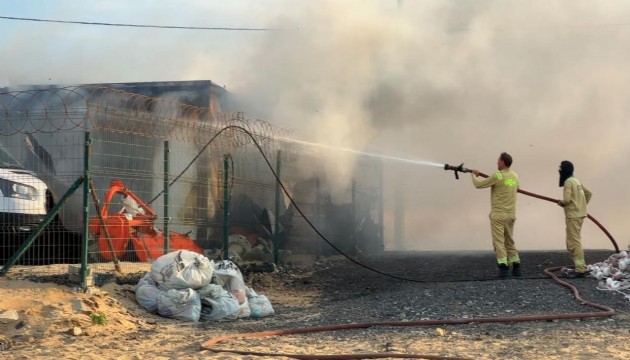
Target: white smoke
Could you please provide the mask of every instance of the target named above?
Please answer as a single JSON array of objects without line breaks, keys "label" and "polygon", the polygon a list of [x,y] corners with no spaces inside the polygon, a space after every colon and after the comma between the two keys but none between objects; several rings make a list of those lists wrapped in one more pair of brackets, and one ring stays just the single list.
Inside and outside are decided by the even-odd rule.
[{"label": "white smoke", "polygon": [[[553,197],[561,196],[556,173],[559,162],[568,158],[576,164],[576,174],[595,194],[589,211],[601,220],[624,246],[623,204],[616,192],[628,171],[619,167],[629,147],[626,139],[628,106],[623,96],[630,88],[627,74],[622,73],[629,54],[630,26],[616,25],[630,9],[630,4],[619,2],[600,4],[584,1],[554,3],[551,7],[538,2],[447,2],[439,1],[405,2],[400,10],[381,2],[351,1],[327,1],[296,8],[290,17],[279,18],[274,26],[298,30],[269,35],[250,55],[240,90],[280,126],[301,128],[313,141],[345,148],[368,149],[415,159],[458,164],[462,161],[487,173],[494,172],[499,153],[506,150],[515,157],[514,170],[521,174],[521,188]],[[474,190],[467,175],[457,184],[451,176],[431,168],[391,166],[386,174],[386,216],[393,218],[395,188],[404,187],[405,243],[387,245],[391,247],[426,249],[487,249],[489,245],[489,190]],[[562,209],[552,204],[519,195],[516,243],[523,249],[564,248],[564,225]],[[355,155],[341,152],[327,155],[335,178],[349,180]],[[611,248],[609,240],[588,220],[584,227],[584,247]],[[390,233],[395,221],[389,220]]]},{"label": "white smoke", "polygon": [[[381,0],[311,1],[277,0],[270,5],[237,0],[219,8],[206,2],[187,1],[187,24],[249,24],[281,30],[261,33],[197,32],[116,29],[81,31],[86,28],[55,25],[13,33],[3,44],[0,78],[13,84],[73,83],[211,79],[239,97],[248,112],[282,127],[295,128],[307,141],[416,159],[457,164],[461,161],[486,173],[494,171],[499,153],[505,150],[514,156],[513,169],[521,175],[521,188],[553,197],[562,195],[557,183],[557,167],[561,160],[570,160],[576,165],[576,175],[595,193],[589,209],[625,247],[630,233],[625,225],[628,209],[622,192],[630,171],[623,163],[630,149],[627,139],[629,106],[624,94],[630,93],[630,73],[625,71],[630,53],[630,3],[623,1],[461,1],[405,1]],[[435,168],[386,163],[385,202],[391,231],[396,186],[405,190],[405,243],[386,246],[419,249],[489,249],[489,190],[475,190],[466,175],[457,183],[451,175]],[[517,246],[524,249],[564,248],[564,220],[561,208],[549,203],[519,195],[516,231]],[[353,173],[357,154],[330,151],[329,176],[345,189]],[[608,239],[587,220],[583,233],[585,248],[611,248]],[[139,18],[147,23],[173,10],[152,1]]]}]

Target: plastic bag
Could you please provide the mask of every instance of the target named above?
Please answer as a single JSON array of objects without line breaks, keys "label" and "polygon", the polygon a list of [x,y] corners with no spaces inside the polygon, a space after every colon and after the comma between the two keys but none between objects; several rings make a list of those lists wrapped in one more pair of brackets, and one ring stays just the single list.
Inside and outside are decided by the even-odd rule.
[{"label": "plastic bag", "polygon": [[248,301],[250,309],[250,316],[253,318],[260,318],[276,314],[269,299],[264,295],[258,295],[252,288],[247,288],[247,292]]},{"label": "plastic bag", "polygon": [[208,285],[203,287],[196,290],[202,299],[207,297],[216,298],[217,298],[226,294],[228,292],[219,285],[215,284],[210,284]]},{"label": "plastic bag", "polygon": [[203,255],[187,250],[179,250],[159,257],[152,265],[151,274],[153,279],[161,290],[180,289],[185,289],[189,288],[196,289],[206,286],[211,282],[214,269],[213,264]]},{"label": "plastic bag", "polygon": [[202,304],[200,320],[205,321],[228,319],[232,320],[238,318],[240,311],[240,307],[237,299],[231,294],[224,290],[223,289],[223,294],[217,297],[205,297],[201,299]]},{"label": "plastic bag", "polygon": [[198,293],[191,288],[184,290],[179,290],[173,289],[161,292],[158,297],[158,311],[159,315],[180,320],[197,322],[200,318],[201,310],[201,302]]},{"label": "plastic bag", "polygon": [[259,318],[274,315],[275,313],[271,303],[265,295],[260,295],[255,297],[248,299],[249,305],[251,310],[250,315],[253,318]]},{"label": "plastic bag", "polygon": [[232,262],[228,260],[214,261],[214,273],[220,285],[230,292],[239,300],[239,305],[247,300],[246,292],[247,287],[246,287],[241,273],[238,267]]},{"label": "plastic bag", "polygon": [[242,274],[237,266],[232,262],[228,260],[214,261],[214,273],[219,283],[238,300],[240,307],[239,318],[249,317],[251,311],[249,307],[246,292],[247,288],[245,285]]},{"label": "plastic bag", "polygon": [[135,294],[137,303],[148,311],[154,313],[158,311],[158,297],[160,292],[161,292],[157,286],[157,283],[152,279],[151,274],[147,272],[143,278],[141,278],[135,288]]}]

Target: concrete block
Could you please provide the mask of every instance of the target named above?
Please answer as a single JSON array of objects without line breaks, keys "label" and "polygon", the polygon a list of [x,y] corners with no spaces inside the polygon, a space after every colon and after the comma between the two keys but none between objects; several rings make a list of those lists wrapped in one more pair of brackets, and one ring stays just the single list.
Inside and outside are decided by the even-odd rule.
[{"label": "concrete block", "polygon": [[[68,267],[68,277],[71,282],[79,284],[81,281],[81,265],[74,265],[70,264]],[[86,287],[95,285],[94,284],[94,282],[90,267],[88,266],[87,270],[86,283],[84,284]]]}]

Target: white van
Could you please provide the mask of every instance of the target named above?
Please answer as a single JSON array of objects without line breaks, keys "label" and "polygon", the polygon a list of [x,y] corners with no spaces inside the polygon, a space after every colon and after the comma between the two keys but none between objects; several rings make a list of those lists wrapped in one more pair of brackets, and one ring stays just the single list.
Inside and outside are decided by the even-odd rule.
[{"label": "white van", "polygon": [[34,230],[41,222],[46,214],[46,194],[47,188],[46,184],[37,177],[35,173],[27,170],[0,145],[0,235],[4,233],[19,232],[28,232]]}]

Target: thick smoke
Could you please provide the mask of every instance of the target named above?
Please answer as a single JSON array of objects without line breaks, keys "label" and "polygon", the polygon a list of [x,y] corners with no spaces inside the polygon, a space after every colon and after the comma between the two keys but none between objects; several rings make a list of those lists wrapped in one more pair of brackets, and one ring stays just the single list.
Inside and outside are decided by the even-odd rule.
[{"label": "thick smoke", "polygon": [[[286,127],[299,128],[315,142],[346,148],[365,149],[414,159],[457,164],[463,162],[486,173],[494,173],[499,152],[508,151],[515,158],[513,169],[521,175],[521,188],[553,197],[562,196],[557,184],[557,165],[566,158],[576,163],[576,174],[595,194],[589,211],[613,232],[622,247],[626,247],[628,230],[623,227],[624,200],[618,195],[628,171],[621,163],[630,146],[626,140],[628,106],[623,98],[630,86],[624,70],[630,50],[630,29],[619,21],[630,9],[628,3],[561,2],[549,7],[537,2],[442,2],[406,2],[398,9],[392,3],[357,1],[329,1],[298,8],[291,16],[277,19],[274,26],[293,30],[267,36],[248,59],[241,91],[271,119]],[[474,190],[468,175],[457,182],[449,175],[434,168],[386,163],[385,197],[388,225],[388,248],[425,249],[486,249],[490,246],[488,217],[490,190]],[[518,246],[525,249],[564,248],[564,222],[562,209],[553,204],[519,195],[516,234]],[[330,177],[348,181],[356,155],[341,151],[328,154]],[[608,238],[587,220],[583,233],[586,248],[611,248]],[[404,241],[393,243],[395,228],[393,218],[397,204],[396,188],[404,190]]]},{"label": "thick smoke", "polygon": [[[561,160],[570,160],[576,165],[576,174],[594,193],[589,212],[601,221],[625,249],[630,231],[625,225],[626,210],[624,184],[630,172],[624,161],[630,147],[627,139],[630,83],[626,69],[630,51],[629,3],[624,1],[405,1],[277,1],[271,6],[236,1],[219,9],[230,14],[221,20],[223,25],[257,23],[280,31],[252,33],[158,32],[154,30],[118,30],[77,32],[82,28],[51,27],[51,31],[24,31],[5,40],[0,81],[11,84],[72,83],[208,79],[223,84],[245,104],[244,110],[284,128],[295,128],[303,140],[420,160],[465,165],[489,174],[495,170],[498,154],[504,150],[514,155],[513,169],[521,175],[521,188],[553,197],[562,195],[557,185],[557,168]],[[385,161],[385,200],[388,229],[387,248],[444,250],[451,249],[489,249],[489,190],[475,190],[467,174],[458,181],[440,169]],[[564,248],[564,221],[562,209],[553,204],[519,195],[516,231],[517,246],[524,249]],[[327,150],[329,179],[337,179],[340,190],[346,188],[354,171],[357,154]],[[606,236],[586,220],[583,235],[586,248],[611,248]],[[205,10],[189,16],[187,23],[204,24],[204,18],[215,24],[219,12],[206,2],[188,1],[188,7],[201,6]],[[393,215],[397,206],[405,211],[404,239],[395,244]],[[51,39],[67,39],[62,49],[54,48]],[[155,10],[144,14],[148,20],[158,18]]]}]

